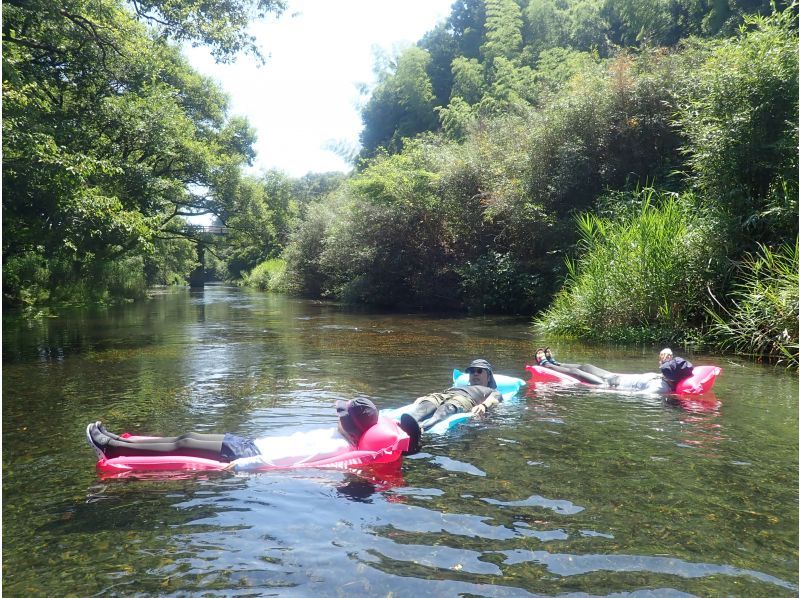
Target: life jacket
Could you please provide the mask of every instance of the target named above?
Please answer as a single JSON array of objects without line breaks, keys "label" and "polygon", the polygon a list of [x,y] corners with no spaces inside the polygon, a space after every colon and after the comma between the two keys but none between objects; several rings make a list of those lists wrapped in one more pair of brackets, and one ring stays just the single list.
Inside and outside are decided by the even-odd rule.
[{"label": "life jacket", "polygon": [[663,378],[673,387],[682,380],[692,375],[693,371],[693,365],[688,361],[679,357],[673,357],[675,358],[661,364],[660,368]]}]

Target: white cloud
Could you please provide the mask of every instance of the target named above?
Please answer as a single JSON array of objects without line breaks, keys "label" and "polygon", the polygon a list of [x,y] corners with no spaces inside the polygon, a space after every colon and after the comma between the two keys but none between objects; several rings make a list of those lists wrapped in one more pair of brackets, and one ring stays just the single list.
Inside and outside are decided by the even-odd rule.
[{"label": "white cloud", "polygon": [[267,64],[258,68],[253,58],[241,57],[234,65],[216,65],[203,48],[187,49],[186,54],[195,69],[218,80],[231,99],[231,114],[245,116],[257,131],[255,172],[273,168],[282,170],[297,178],[307,173],[350,169],[344,161],[325,147],[330,140],[343,140],[356,144],[362,127],[357,106],[359,100],[358,83],[373,83],[373,62],[375,47],[389,53],[399,46],[413,44],[448,16],[452,0],[291,0],[284,16],[253,25],[251,29],[267,58]]}]

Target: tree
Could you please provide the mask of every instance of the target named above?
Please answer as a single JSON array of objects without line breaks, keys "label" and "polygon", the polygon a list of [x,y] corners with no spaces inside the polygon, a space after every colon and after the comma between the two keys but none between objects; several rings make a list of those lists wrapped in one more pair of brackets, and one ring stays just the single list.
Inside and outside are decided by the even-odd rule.
[{"label": "tree", "polygon": [[730,233],[733,252],[756,251],[756,244],[793,243],[797,234],[798,192],[797,182],[798,154],[798,80],[797,21],[795,11],[791,8],[767,18],[753,17],[747,20],[751,31],[743,29],[738,36],[724,40],[709,47],[697,46],[690,58],[700,59],[687,74],[684,84],[686,91],[680,98],[678,121],[687,139],[684,149],[692,170],[690,176],[694,184],[723,214],[734,230]]},{"label": "tree", "polygon": [[[243,119],[227,119],[227,99],[213,82],[194,73],[180,54],[161,37],[154,38],[117,0],[67,0],[57,5],[41,0],[4,2],[3,35],[3,194],[4,262],[30,254],[72,263],[78,277],[82,267],[95,261],[112,261],[125,255],[151,251],[155,237],[170,238],[179,233],[181,215],[223,210],[214,193],[236,168],[252,159],[253,131]],[[162,33],[183,39],[200,39],[211,32],[191,21],[203,11],[200,5],[164,2],[173,16],[181,5],[187,27],[181,30],[179,20],[159,18],[161,3],[137,4],[145,19],[163,27]],[[235,52],[239,46],[230,39],[234,29],[216,31],[219,52]],[[268,1],[261,7],[278,6]]]},{"label": "tree", "polygon": [[483,69],[482,65],[475,59],[468,59],[464,57],[457,57],[452,61],[453,84],[451,98],[460,98],[467,103],[473,105],[478,103],[484,94],[486,86]]},{"label": "tree", "polygon": [[519,5],[513,0],[486,0],[486,15],[484,43],[480,47],[482,57],[485,64],[491,65],[497,57],[501,57],[512,61],[518,58],[522,48],[522,15]]},{"label": "tree", "polygon": [[202,44],[209,47],[213,56],[221,62],[231,62],[239,52],[249,53],[264,61],[253,36],[247,33],[247,27],[253,19],[262,19],[271,14],[280,15],[286,7],[286,0],[226,0],[222,2],[205,2],[198,0],[131,0],[131,5],[140,19],[155,27],[160,33],[177,41],[189,41],[195,46]]},{"label": "tree", "polygon": [[380,146],[396,151],[402,148],[404,138],[435,128],[438,122],[434,109],[434,97],[432,85],[427,72],[430,56],[427,51],[417,47],[409,47],[398,56],[392,72],[383,73],[380,81],[362,112],[364,127],[361,135],[362,157],[371,157]]},{"label": "tree", "polygon": [[427,70],[432,85],[434,96],[434,105],[439,106],[445,106],[449,100],[453,83],[453,74],[451,68],[452,61],[457,56],[457,42],[446,24],[440,24],[430,32],[426,33],[417,45],[424,50],[428,52],[431,57]]},{"label": "tree", "polygon": [[480,46],[484,37],[484,31],[486,16],[485,4],[483,0],[456,0],[452,6],[448,24],[451,28],[458,50],[458,55],[476,59],[480,57]]},{"label": "tree", "polygon": [[565,10],[559,7],[554,0],[530,0],[525,10],[525,25],[523,33],[524,41],[530,61],[535,61],[543,50],[562,47],[566,45],[566,38],[565,23],[566,19]]},{"label": "tree", "polygon": [[567,11],[568,33],[569,41],[572,48],[581,51],[598,51],[602,57],[607,55],[606,36],[608,29],[608,24],[604,17],[602,0],[577,0],[570,4]]}]

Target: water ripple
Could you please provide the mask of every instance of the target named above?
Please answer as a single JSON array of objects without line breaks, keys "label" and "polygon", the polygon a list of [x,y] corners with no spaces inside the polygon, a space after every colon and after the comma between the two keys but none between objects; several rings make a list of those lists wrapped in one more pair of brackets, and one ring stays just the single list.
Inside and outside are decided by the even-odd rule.
[{"label": "water ripple", "polygon": [[473,465],[440,455],[433,458],[431,462],[436,464],[448,471],[466,473],[470,475],[485,477],[486,473]]},{"label": "water ripple", "polygon": [[421,507],[405,507],[402,513],[397,513],[398,517],[387,521],[389,515],[384,513],[381,523],[382,528],[389,524],[395,529],[411,533],[445,533],[456,536],[478,537],[483,539],[498,540],[511,540],[521,537],[516,531],[506,527],[488,524],[487,521],[491,521],[491,517],[473,515],[437,512]]},{"label": "water ripple", "polygon": [[553,554],[546,551],[509,550],[496,552],[506,556],[505,563],[509,565],[531,562],[545,565],[551,573],[562,576],[574,576],[604,570],[616,572],[627,572],[640,571],[675,575],[687,578],[695,578],[719,575],[746,576],[790,590],[796,591],[798,587],[791,583],[761,572],[724,565],[717,565],[706,563],[692,563],[678,558],[637,555],[593,555]]},{"label": "water ripple", "polygon": [[541,507],[555,511],[556,513],[570,515],[580,513],[585,508],[576,505],[570,501],[565,500],[549,499],[537,495],[533,495],[526,499],[517,501],[502,501],[490,498],[481,499],[488,504],[510,507],[527,507],[532,506],[537,507]]}]

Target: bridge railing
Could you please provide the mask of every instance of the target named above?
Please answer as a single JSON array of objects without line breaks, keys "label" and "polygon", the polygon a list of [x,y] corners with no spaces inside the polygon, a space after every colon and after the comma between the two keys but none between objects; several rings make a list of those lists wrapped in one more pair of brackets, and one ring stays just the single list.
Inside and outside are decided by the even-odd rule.
[{"label": "bridge railing", "polygon": [[228,231],[227,227],[223,226],[215,226],[195,225],[189,224],[183,227],[184,232],[192,234],[203,233],[213,234],[220,235],[226,235]]}]

